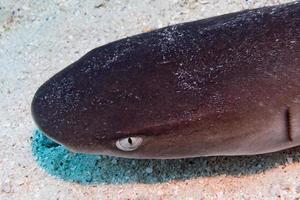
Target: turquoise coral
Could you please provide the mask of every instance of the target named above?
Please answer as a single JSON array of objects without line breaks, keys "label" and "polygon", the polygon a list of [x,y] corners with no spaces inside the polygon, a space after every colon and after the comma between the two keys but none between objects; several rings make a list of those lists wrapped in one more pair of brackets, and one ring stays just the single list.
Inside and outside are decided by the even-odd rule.
[{"label": "turquoise coral", "polygon": [[236,176],[262,172],[270,168],[286,163],[287,157],[292,157],[294,161],[299,161],[300,155],[293,150],[265,155],[257,156],[229,157],[212,157],[188,159],[168,160],[141,160],[121,158],[106,156],[101,156],[78,153],[73,153],[69,151],[62,146],[50,140],[41,132],[37,130],[34,135],[32,143],[33,154],[41,167],[50,174],[70,182],[76,182],[82,184],[113,184],[136,183],[151,183],[164,182],[172,180],[182,180],[204,176],[215,176],[223,174]]}]

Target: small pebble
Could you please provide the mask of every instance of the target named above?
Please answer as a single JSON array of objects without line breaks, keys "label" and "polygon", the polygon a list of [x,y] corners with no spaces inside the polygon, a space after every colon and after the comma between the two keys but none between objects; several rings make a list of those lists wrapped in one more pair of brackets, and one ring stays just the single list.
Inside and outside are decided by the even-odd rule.
[{"label": "small pebble", "polygon": [[1,187],[1,191],[7,193],[12,193],[13,192],[12,189],[11,185],[9,181],[10,180],[6,180],[2,182]]},{"label": "small pebble", "polygon": [[153,168],[151,167],[147,167],[146,170],[147,173],[150,174],[153,172]]},{"label": "small pebble", "polygon": [[288,164],[293,163],[293,158],[291,157],[287,157],[287,162],[290,163]]}]

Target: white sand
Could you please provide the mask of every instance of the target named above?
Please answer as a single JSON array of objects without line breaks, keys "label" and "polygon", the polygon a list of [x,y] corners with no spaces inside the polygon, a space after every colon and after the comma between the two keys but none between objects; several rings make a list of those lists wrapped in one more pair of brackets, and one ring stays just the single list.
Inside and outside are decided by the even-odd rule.
[{"label": "white sand", "polygon": [[[68,183],[50,176],[37,165],[31,153],[31,137],[35,128],[30,113],[30,104],[34,93],[39,86],[54,74],[79,58],[91,49],[117,39],[176,23],[194,20],[244,9],[289,2],[285,0],[251,0],[247,1],[239,0],[158,0],[154,1],[128,0],[110,0],[84,1],[76,0],[34,1],[0,0],[0,127],[0,199],[143,199],[180,199],[188,197],[198,199],[202,198],[209,199],[294,199],[300,196],[300,163],[292,163],[274,168],[263,173],[238,177],[224,176],[199,178],[185,181],[173,181],[166,183],[150,185],[142,184],[108,185],[85,186]],[[99,9],[94,7],[100,5]]]}]

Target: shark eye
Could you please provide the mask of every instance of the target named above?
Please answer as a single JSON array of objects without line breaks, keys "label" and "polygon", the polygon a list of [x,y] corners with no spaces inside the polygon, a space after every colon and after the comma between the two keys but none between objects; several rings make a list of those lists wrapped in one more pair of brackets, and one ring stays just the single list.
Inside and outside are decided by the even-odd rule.
[{"label": "shark eye", "polygon": [[141,137],[126,137],[128,138],[123,138],[116,141],[116,144],[117,148],[123,151],[132,151],[138,148],[141,144],[143,140]]}]

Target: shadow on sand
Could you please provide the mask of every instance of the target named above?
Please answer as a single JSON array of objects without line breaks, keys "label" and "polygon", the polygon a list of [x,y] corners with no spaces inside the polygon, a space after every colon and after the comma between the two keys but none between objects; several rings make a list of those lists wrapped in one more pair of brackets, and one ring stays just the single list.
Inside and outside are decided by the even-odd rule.
[{"label": "shadow on sand", "polygon": [[234,176],[247,175],[256,173],[260,173],[274,167],[292,162],[300,162],[300,147],[280,152],[256,156],[218,157],[207,157],[187,159],[167,160],[143,160],[129,159],[106,156],[99,156],[75,153],[70,152],[62,146],[50,140],[37,130],[34,135],[32,143],[32,151],[39,165],[46,170],[49,174],[68,181],[84,184],[113,184],[136,183],[148,183],[148,184],[165,182],[172,180],[183,180],[200,177],[224,175],[230,175]]}]

